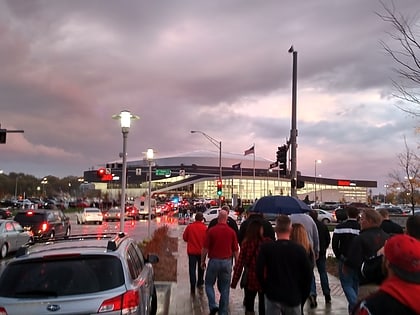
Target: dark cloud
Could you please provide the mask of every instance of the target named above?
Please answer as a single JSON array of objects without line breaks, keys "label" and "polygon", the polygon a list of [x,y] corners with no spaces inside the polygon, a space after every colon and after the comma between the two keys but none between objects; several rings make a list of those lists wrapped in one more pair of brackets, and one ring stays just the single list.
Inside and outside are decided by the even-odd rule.
[{"label": "dark cloud", "polygon": [[[323,0],[298,3],[294,1],[184,1],[53,1],[5,1],[0,4],[0,61],[3,66],[0,75],[0,110],[2,127],[25,129],[24,135],[8,135],[8,143],[1,146],[0,169],[7,171],[22,171],[42,177],[46,174],[65,175],[80,175],[88,168],[116,158],[121,150],[121,134],[118,123],[110,117],[126,108],[142,118],[134,122],[129,135],[129,156],[140,157],[149,146],[164,156],[210,146],[189,132],[193,129],[202,130],[223,141],[226,152],[241,152],[254,142],[260,155],[272,159],[277,146],[285,142],[290,132],[290,118],[292,55],[286,52],[292,43],[298,52],[299,170],[311,174],[314,154],[329,162],[323,165],[332,176],[362,177],[378,181],[389,173],[388,165],[395,162],[395,153],[388,148],[400,149],[404,134],[414,143],[413,126],[419,123],[396,109],[397,101],[392,98],[392,62],[378,43],[382,40],[392,43],[387,32],[393,32],[392,27],[376,15],[383,9],[379,1],[346,1],[334,2]],[[418,0],[404,0],[395,6],[410,17],[418,10]]]}]

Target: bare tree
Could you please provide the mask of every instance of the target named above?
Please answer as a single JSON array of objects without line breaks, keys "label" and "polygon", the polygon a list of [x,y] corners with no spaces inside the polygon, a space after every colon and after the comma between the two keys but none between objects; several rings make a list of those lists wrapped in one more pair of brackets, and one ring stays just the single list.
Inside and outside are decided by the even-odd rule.
[{"label": "bare tree", "polygon": [[393,48],[383,41],[380,42],[386,52],[392,57],[396,64],[394,70],[399,76],[399,80],[393,80],[393,84],[397,92],[393,95],[400,99],[408,102],[412,106],[404,105],[395,105],[405,112],[420,118],[420,95],[419,91],[420,83],[420,38],[417,38],[420,33],[415,31],[416,25],[402,15],[396,12],[394,4],[390,7],[386,6],[382,1],[380,1],[385,11],[384,14],[377,13],[378,16],[387,23],[391,23],[397,33],[389,33],[390,37],[399,44],[398,48]]},{"label": "bare tree", "polygon": [[406,194],[411,206],[412,212],[414,215],[414,208],[419,198],[420,178],[420,157],[413,151],[408,147],[407,143],[404,137],[405,148],[405,152],[397,155],[398,159],[398,163],[401,169],[395,171],[389,175],[391,179],[395,181],[392,187],[401,187],[402,193]]}]

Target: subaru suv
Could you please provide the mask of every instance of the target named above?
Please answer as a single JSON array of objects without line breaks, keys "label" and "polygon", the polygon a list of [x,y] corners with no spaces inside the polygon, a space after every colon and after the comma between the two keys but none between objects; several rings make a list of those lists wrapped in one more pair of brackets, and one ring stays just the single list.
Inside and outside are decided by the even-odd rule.
[{"label": "subaru suv", "polygon": [[115,315],[120,314],[155,315],[157,311],[157,295],[154,283],[154,273],[152,263],[157,263],[159,259],[156,255],[151,255],[145,258],[136,242],[122,232],[115,235],[74,235],[66,239],[44,243],[37,243],[20,248],[15,257],[8,263],[0,277],[0,314],[13,315],[28,314],[53,314],[57,315],[72,314],[100,314]]},{"label": "subaru suv", "polygon": [[70,235],[71,229],[70,219],[62,211],[57,209],[53,210],[45,209],[38,209],[34,210],[22,210],[18,211],[14,218],[24,229],[33,233],[34,240],[37,241],[68,237]]}]

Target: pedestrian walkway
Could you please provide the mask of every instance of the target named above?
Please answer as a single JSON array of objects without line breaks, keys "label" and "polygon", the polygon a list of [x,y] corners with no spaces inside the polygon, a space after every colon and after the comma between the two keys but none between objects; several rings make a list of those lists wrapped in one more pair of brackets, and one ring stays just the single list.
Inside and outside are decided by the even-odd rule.
[{"label": "pedestrian walkway", "polygon": [[[209,314],[207,298],[204,290],[198,290],[194,296],[190,295],[190,289],[188,269],[188,259],[186,251],[186,243],[182,240],[182,236],[185,226],[180,225],[173,228],[170,233],[174,237],[178,237],[177,270],[177,282],[172,284],[169,309],[169,315],[184,315],[188,314],[195,315],[205,315]],[[326,305],[321,290],[319,276],[315,268],[315,273],[318,295],[318,307],[314,309],[310,309],[308,303],[305,305],[304,314],[312,315],[319,314],[331,314],[344,315],[348,314],[347,309],[347,303],[339,281],[336,277],[329,275],[329,280],[330,284],[332,301],[331,305]],[[230,315],[240,315],[245,314],[243,303],[243,290],[238,287],[230,290],[230,298],[229,309]],[[255,310],[258,315],[258,307],[256,298]],[[216,291],[216,301],[220,297]]]}]

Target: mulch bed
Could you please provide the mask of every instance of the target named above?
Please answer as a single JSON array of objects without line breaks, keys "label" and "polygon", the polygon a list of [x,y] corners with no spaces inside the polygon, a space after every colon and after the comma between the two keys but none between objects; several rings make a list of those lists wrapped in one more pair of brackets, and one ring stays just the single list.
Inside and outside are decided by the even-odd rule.
[{"label": "mulch bed", "polygon": [[169,237],[168,230],[169,232],[169,227],[166,225],[155,230],[150,241],[144,242],[139,244],[140,247],[145,255],[152,254],[157,254],[159,257],[159,262],[153,265],[155,274],[155,281],[177,281],[177,258],[172,254],[178,251],[178,238]]}]

